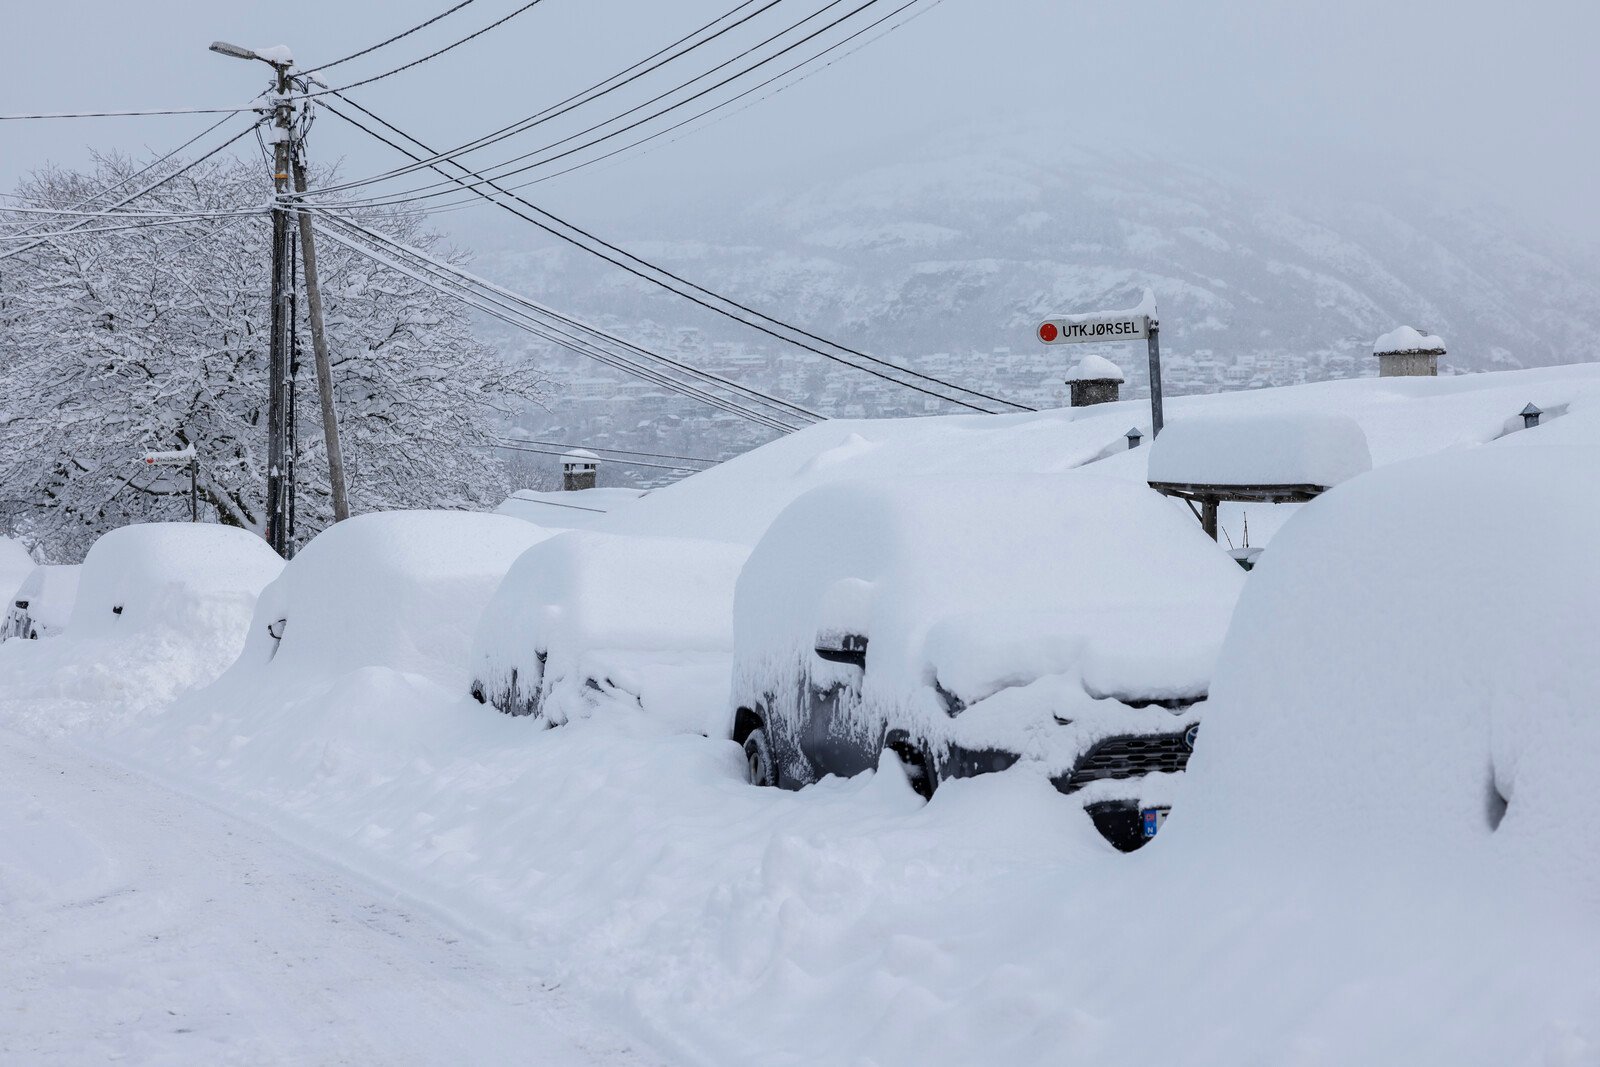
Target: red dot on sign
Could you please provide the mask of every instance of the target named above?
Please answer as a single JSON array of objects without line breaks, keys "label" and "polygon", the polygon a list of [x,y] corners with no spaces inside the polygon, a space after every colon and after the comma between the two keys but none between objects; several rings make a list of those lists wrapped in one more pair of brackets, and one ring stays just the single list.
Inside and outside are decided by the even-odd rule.
[{"label": "red dot on sign", "polygon": [[1054,341],[1058,335],[1058,331],[1057,327],[1050,323],[1044,323],[1039,329],[1039,335],[1042,340],[1047,343]]}]

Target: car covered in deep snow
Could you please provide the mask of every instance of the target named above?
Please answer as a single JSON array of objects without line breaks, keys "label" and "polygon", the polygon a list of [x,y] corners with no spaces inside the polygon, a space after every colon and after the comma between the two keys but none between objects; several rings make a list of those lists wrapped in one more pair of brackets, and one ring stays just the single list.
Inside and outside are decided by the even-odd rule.
[{"label": "car covered in deep snow", "polygon": [[790,788],[874,768],[885,750],[898,754],[916,790],[930,796],[939,782],[1032,763],[1085,809],[1106,838],[1123,850],[1137,847],[1159,827],[1196,739],[1212,666],[1245,575],[1181,507],[1136,482],[1074,473],[954,483],[931,479],[842,483],[812,491],[788,506],[758,544],[739,579],[734,605],[735,649],[729,735],[744,748],[751,782]]},{"label": "car covered in deep snow", "polygon": [[570,531],[532,547],[512,566],[483,613],[472,647],[473,697],[504,712],[555,727],[607,705],[640,708],[689,732],[715,731],[727,693],[733,640],[731,627],[733,590],[749,550],[739,545],[688,538],[627,536],[591,531]]},{"label": "car covered in deep snow", "polygon": [[36,639],[52,636],[61,632],[70,618],[77,593],[81,565],[41,565],[34,568],[15,593],[0,625],[0,642],[11,638]]}]

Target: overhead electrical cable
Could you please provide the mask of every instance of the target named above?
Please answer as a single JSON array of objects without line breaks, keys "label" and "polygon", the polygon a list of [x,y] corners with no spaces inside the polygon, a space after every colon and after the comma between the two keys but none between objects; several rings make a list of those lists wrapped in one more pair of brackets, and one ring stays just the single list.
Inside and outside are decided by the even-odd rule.
[{"label": "overhead electrical cable", "polygon": [[[189,225],[197,223],[248,217],[248,215],[210,216],[201,215],[192,217],[142,221],[123,225],[100,227],[76,227],[62,231],[48,232],[30,232],[18,234],[0,234],[0,241],[35,240],[35,243],[43,243],[63,238],[83,235],[158,229]],[[264,219],[266,213],[259,213]]]},{"label": "overhead electrical cable", "polygon": [[612,448],[589,444],[579,445],[568,443],[517,437],[498,437],[497,440],[568,449],[583,449],[600,453],[615,453],[655,459],[677,460],[712,465],[722,462],[724,460],[701,457],[694,457]]},{"label": "overhead electrical cable", "polygon": [[[615,463],[620,466],[633,466],[696,473],[706,468],[632,460],[616,459]],[[563,456],[567,453],[555,450],[502,442],[497,442],[486,447],[556,456]]]},{"label": "overhead electrical cable", "polygon": [[244,107],[226,108],[186,108],[84,112],[64,112],[0,115],[0,121],[126,117],[157,116],[192,114],[218,114],[231,115],[253,110],[250,105]]},{"label": "overhead electrical cable", "polygon": [[[931,376],[832,341],[703,286],[629,252],[541,208],[526,199],[486,182],[489,186],[539,217],[533,217],[475,186],[470,190],[536,227],[627,272],[720,315],[786,343],[908,389],[976,412],[993,413],[981,405],[943,394],[852,361],[807,342],[824,345],[892,371],[955,392],[1027,410],[1032,408]],[[330,112],[413,159],[416,154],[329,104],[323,104]],[[343,96],[339,98],[360,110],[374,120],[428,152],[428,146],[367,109]],[[808,340],[797,340],[710,302],[715,300]],[[451,161],[457,169],[472,173],[463,163]],[[687,293],[662,278],[695,291]],[[586,240],[602,247],[605,252],[590,246]],[[563,230],[580,235],[581,240]]]},{"label": "overhead electrical cable", "polygon": [[[225,150],[254,130],[257,124],[254,122],[225,141],[154,182],[137,191],[122,198],[108,209],[113,211],[157,189]],[[12,257],[53,239],[53,237],[42,237],[36,241],[0,254],[0,261]],[[90,220],[86,219],[82,225],[86,225]],[[75,227],[65,232],[70,233]]]},{"label": "overhead electrical cable", "polygon": [[[465,279],[474,277],[453,267],[461,275],[449,280],[440,276],[438,268],[445,265],[434,259],[413,260],[411,267],[389,253],[337,232],[349,224],[325,218],[316,225],[329,238],[421,283],[460,300],[493,317],[609,366],[781,432],[790,432],[798,427],[793,424],[712,393],[676,378],[665,372],[641,364],[540,319],[526,308],[540,308],[521,297],[523,308],[503,297],[488,283],[490,292],[474,291]],[[591,327],[582,327],[600,337],[609,339],[634,349],[638,348]],[[682,367],[687,366],[656,356],[666,364]]]},{"label": "overhead electrical cable", "polygon": [[315,71],[320,72],[376,51],[428,27],[474,2],[476,0],[461,0],[458,3],[418,24],[373,45],[335,60],[309,68]]},{"label": "overhead electrical cable", "polygon": [[[567,156],[630,131],[701,98],[801,47],[883,0],[865,0],[861,4],[807,35],[717,82],[628,125],[545,160],[493,175],[494,180],[500,180]],[[812,21],[846,0],[830,0],[823,7],[713,67],[624,111],[535,150],[511,158],[485,170],[495,171],[549,151],[608,126],[657,103],[736,63]],[[339,192],[389,179],[444,159],[453,159],[463,153],[457,151],[436,154],[432,159],[417,161],[416,165],[328,187],[322,193]],[[420,189],[435,188],[441,182]],[[919,0],[908,0],[906,7]],[[330,90],[339,95],[341,90]]]}]

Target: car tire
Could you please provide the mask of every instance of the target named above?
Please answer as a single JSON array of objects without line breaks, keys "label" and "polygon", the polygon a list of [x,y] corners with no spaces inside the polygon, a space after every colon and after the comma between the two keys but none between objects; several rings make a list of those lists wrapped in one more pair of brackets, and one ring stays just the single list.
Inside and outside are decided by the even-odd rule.
[{"label": "car tire", "polygon": [[743,746],[746,762],[746,778],[750,784],[758,786],[778,786],[776,761],[771,743],[763,728],[758,728],[751,731],[745,740]]}]

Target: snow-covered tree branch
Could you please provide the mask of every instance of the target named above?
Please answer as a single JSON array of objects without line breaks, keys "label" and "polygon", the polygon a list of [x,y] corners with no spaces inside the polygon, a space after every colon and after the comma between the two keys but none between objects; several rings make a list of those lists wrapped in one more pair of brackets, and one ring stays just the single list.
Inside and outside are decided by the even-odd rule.
[{"label": "snow-covered tree branch", "polygon": [[[260,163],[218,158],[139,200],[139,228],[59,237],[0,264],[0,479],[13,525],[55,558],[75,558],[104,530],[127,522],[188,518],[188,476],[138,463],[143,452],[195,447],[200,459],[199,496],[217,521],[259,530],[263,522],[270,226],[266,215],[221,215],[265,207],[271,184]],[[541,377],[529,365],[511,365],[474,337],[468,310],[430,289],[333,244],[319,249],[336,396],[353,509],[479,506],[504,490],[502,468],[482,443],[499,417],[541,397]],[[302,543],[331,520],[325,451],[318,419],[304,300],[298,302],[297,541]],[[67,209],[140,170],[139,161],[102,155],[86,173],[50,168],[34,173],[17,188],[21,205]],[[367,209],[352,216],[403,241],[449,256],[419,215]],[[0,233],[49,232],[68,226],[60,219],[0,210]],[[156,212],[208,215],[177,226]]]}]

